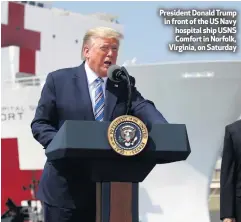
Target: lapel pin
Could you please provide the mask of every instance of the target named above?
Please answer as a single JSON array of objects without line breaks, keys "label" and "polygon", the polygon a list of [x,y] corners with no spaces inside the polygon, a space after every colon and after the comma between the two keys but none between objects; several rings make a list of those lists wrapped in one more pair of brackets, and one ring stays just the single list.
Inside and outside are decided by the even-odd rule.
[{"label": "lapel pin", "polygon": [[115,84],[114,87],[118,87],[118,84]]}]

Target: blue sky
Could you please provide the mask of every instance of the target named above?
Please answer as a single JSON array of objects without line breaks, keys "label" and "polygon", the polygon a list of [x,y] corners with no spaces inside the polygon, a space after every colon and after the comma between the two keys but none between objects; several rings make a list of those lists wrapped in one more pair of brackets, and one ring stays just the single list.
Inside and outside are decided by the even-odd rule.
[{"label": "blue sky", "polygon": [[[113,14],[119,16],[119,22],[124,25],[124,32],[125,38],[122,44],[122,52],[120,58],[120,63],[135,57],[137,58],[137,63],[151,63],[171,61],[200,60],[234,60],[241,59],[241,50],[237,53],[234,54],[226,52],[222,53],[203,53],[205,52],[197,53],[192,53],[184,52],[186,53],[168,52],[167,44],[172,38],[172,28],[163,26],[160,18],[157,12],[159,8],[196,8],[200,9],[205,8],[224,8],[235,9],[239,11],[239,15],[238,19],[239,29],[241,31],[241,2],[161,2],[84,2],[66,2],[52,2],[53,7],[60,8],[83,14],[87,14],[99,12],[103,12]],[[241,41],[241,32],[239,31],[239,45]]]}]

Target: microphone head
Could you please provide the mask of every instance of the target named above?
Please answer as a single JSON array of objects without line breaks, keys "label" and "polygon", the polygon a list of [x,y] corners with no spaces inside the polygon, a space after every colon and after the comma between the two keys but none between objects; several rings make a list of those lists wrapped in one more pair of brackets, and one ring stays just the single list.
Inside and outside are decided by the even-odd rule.
[{"label": "microphone head", "polygon": [[108,68],[107,73],[107,75],[110,80],[114,82],[119,82],[123,80],[117,77],[121,76],[120,75],[122,71],[121,72],[121,67],[117,65],[112,65]]}]

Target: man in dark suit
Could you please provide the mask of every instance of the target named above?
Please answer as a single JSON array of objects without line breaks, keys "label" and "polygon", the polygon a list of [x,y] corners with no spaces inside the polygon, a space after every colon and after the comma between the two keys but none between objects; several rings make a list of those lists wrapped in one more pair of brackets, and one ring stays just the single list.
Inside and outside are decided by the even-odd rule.
[{"label": "man in dark suit", "polygon": [[[111,121],[117,117],[125,114],[126,108],[125,102],[127,99],[127,89],[126,84],[120,83],[116,85],[107,78],[107,71],[110,66],[116,63],[120,41],[122,37],[120,33],[112,29],[104,27],[100,27],[88,31],[84,37],[83,41],[82,54],[84,62],[78,67],[62,69],[48,74],[45,84],[43,88],[34,119],[31,124],[32,132],[35,139],[46,149],[48,145],[54,137],[65,120]],[[56,162],[49,162],[47,159],[39,186],[39,190],[37,196],[43,202],[44,208],[44,216],[46,222],[95,222],[95,214],[96,198],[95,194],[96,188],[95,184],[90,180],[89,176],[90,167],[87,162],[72,161],[62,165]],[[132,105],[131,114],[141,119],[148,127],[155,122],[168,123],[151,101],[144,99],[134,86],[135,79],[132,77],[133,86],[132,87]]]},{"label": "man in dark suit", "polygon": [[221,169],[220,196],[220,219],[224,222],[241,222],[241,120],[239,120],[225,127],[225,132],[224,145],[222,161]]}]

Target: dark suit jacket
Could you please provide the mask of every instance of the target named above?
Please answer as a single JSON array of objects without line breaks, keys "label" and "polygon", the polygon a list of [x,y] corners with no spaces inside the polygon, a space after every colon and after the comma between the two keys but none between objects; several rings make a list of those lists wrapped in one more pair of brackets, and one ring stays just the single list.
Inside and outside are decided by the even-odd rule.
[{"label": "dark suit jacket", "polygon": [[[225,133],[223,153],[221,169],[220,193],[220,219],[227,218],[237,218],[239,213],[241,216],[241,205],[239,205],[240,200],[241,196],[241,120],[239,120],[225,127]],[[237,209],[238,204],[240,208],[238,213]]]},{"label": "dark suit jacket", "polygon": [[[95,120],[92,109],[84,63],[78,67],[62,69],[51,73],[47,76],[46,82],[43,88],[34,119],[31,124],[32,132],[35,139],[45,148],[47,147],[65,120]],[[90,179],[88,175],[90,168],[86,162],[72,161],[65,164],[53,163],[47,160],[40,183],[37,197],[41,200],[51,205],[68,208],[75,208],[90,209],[95,207],[95,184]],[[116,88],[110,80],[107,80],[106,87],[105,113],[104,120],[110,121],[121,115],[124,115],[126,110],[127,89],[125,84],[121,83]],[[145,100],[133,85],[132,90],[133,94],[132,99],[132,107],[131,114],[139,118],[149,127],[155,122],[162,123],[167,123],[167,122],[151,101]],[[132,76],[132,82],[135,82],[134,78]]]}]

